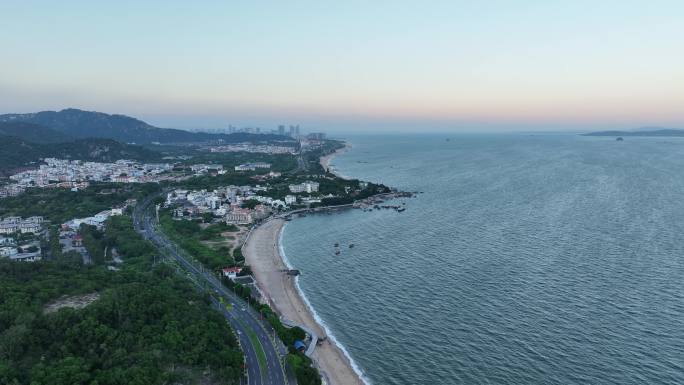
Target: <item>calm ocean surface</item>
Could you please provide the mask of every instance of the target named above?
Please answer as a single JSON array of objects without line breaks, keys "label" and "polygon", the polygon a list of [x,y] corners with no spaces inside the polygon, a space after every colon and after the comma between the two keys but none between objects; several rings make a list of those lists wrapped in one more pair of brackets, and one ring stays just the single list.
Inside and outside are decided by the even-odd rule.
[{"label": "calm ocean surface", "polygon": [[[370,213],[357,210],[328,215],[311,215],[286,224],[282,245],[291,264],[303,271],[299,284],[320,317],[357,363],[371,384],[684,384],[684,138],[627,138],[624,142],[571,135],[483,135],[439,136],[350,136],[354,149],[331,162],[342,175],[383,183],[407,191],[424,191],[416,198],[397,200],[406,203],[407,211],[382,210]],[[334,255],[333,243],[341,243],[341,255]]]}]

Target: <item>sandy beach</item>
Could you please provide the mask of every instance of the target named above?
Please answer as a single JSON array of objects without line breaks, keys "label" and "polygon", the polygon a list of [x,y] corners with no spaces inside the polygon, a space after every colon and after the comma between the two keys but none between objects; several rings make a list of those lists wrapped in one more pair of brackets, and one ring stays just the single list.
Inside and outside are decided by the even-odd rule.
[{"label": "sandy beach", "polygon": [[[305,326],[314,331],[321,338],[326,336],[325,330],[318,324],[295,286],[295,278],[286,274],[287,268],[279,252],[279,236],[285,221],[281,219],[272,219],[252,231],[243,249],[247,262],[251,267],[259,287],[275,311],[284,318]],[[329,339],[327,339],[315,349],[312,357],[330,385],[363,385],[362,381],[353,369],[351,364],[341,349]]]},{"label": "sandy beach", "polygon": [[[320,158],[320,163],[324,170],[328,170],[330,168],[330,164],[333,158],[340,154],[345,152],[351,149],[351,144],[347,142],[345,142],[345,146],[344,147],[339,149],[332,153],[327,155]],[[335,173],[334,170],[329,170],[334,173]]]}]

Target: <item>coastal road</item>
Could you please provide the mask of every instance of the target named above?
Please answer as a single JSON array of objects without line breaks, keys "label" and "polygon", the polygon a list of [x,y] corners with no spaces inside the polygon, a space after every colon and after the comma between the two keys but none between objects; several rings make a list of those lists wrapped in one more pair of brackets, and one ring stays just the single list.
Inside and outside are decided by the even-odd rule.
[{"label": "coastal road", "polygon": [[281,362],[288,351],[275,338],[260,321],[257,313],[250,309],[247,303],[230,291],[211,273],[196,262],[190,260],[178,246],[157,229],[155,216],[152,211],[152,197],[148,197],[137,205],[134,214],[135,227],[144,237],[155,245],[160,252],[177,263],[196,284],[206,290],[211,291],[214,295],[210,296],[214,304],[236,332],[245,357],[248,385],[296,385],[293,378],[286,378]]}]

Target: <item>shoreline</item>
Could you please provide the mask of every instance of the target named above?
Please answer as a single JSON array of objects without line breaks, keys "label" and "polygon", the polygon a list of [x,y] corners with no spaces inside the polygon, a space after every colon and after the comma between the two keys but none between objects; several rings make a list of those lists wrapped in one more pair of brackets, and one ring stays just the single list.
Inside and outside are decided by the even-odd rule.
[{"label": "shoreline", "polygon": [[335,157],[341,154],[350,150],[352,146],[349,142],[345,141],[344,143],[344,147],[336,150],[333,152],[320,158],[319,162],[322,168],[341,178],[348,179],[336,172],[334,168],[331,169],[331,165],[330,164]]},{"label": "shoreline", "polygon": [[[337,338],[328,327],[308,299],[308,298],[299,285],[299,276],[295,276],[294,285],[297,291],[307,306],[309,312],[313,315],[314,319],[323,329],[326,334],[327,339],[331,340],[334,346],[341,350],[346,359],[361,382],[366,385],[370,385],[370,381],[365,376],[361,369],[354,360],[346,348]],[[281,227],[278,236],[278,245],[280,256],[287,267],[291,269],[293,268],[284,252],[282,238],[286,222]]]},{"label": "shoreline", "polygon": [[[338,341],[310,303],[298,282],[299,277],[287,275],[286,271],[293,268],[284,252],[282,238],[286,222],[283,218],[272,217],[265,222],[252,229],[242,247],[246,263],[250,265],[258,287],[271,308],[282,318],[303,326],[317,334],[319,341],[311,357],[323,378],[323,383],[329,385],[369,385],[370,383],[344,346]],[[328,170],[334,157],[351,149],[351,144],[345,141],[345,146],[325,156],[321,157],[319,161],[324,170]],[[334,170],[329,171],[340,177]]]},{"label": "shoreline", "polygon": [[368,381],[364,379],[363,374],[342,344],[339,343],[313,308],[298,284],[298,277],[289,276],[286,271],[291,268],[286,256],[282,250],[281,238],[286,221],[279,218],[272,218],[253,229],[243,247],[246,262],[251,266],[257,285],[269,304],[279,316],[300,325],[303,325],[318,335],[319,341],[311,357],[318,368],[326,383],[330,385],[368,385]]}]

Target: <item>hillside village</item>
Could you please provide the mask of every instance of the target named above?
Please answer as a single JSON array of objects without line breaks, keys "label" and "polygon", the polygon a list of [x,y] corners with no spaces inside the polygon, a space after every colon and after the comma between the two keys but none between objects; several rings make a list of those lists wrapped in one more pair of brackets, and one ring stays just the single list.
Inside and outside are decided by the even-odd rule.
[{"label": "hillside village", "polygon": [[[221,162],[192,162],[190,157],[178,157],[174,162],[148,163],[122,159],[111,163],[51,158],[45,158],[37,168],[21,171],[9,177],[10,183],[0,187],[0,198],[16,197],[29,189],[65,189],[77,192],[101,183],[126,184],[161,184],[171,187],[165,195],[163,207],[169,210],[175,220],[196,220],[233,225],[248,226],[260,221],[275,213],[320,205],[327,201],[334,202],[366,196],[367,183],[342,179],[319,171],[311,173],[285,173],[273,170],[270,161],[252,160],[227,167]],[[132,199],[88,216],[67,218],[60,223],[54,223],[39,216],[26,217],[8,216],[0,222],[1,245],[0,256],[19,261],[36,261],[50,255],[50,250],[45,247],[56,236],[63,251],[80,254],[84,263],[91,263],[82,235],[84,226],[103,232],[108,219],[113,216],[124,215],[127,207],[135,203]],[[218,157],[224,152],[236,152],[250,154],[266,154],[259,157],[292,155],[291,147],[238,143],[210,148]],[[207,178],[206,181],[241,179],[252,183],[240,185],[231,184],[199,189],[184,187],[193,178]],[[329,145],[322,135],[317,134],[301,140],[299,149],[304,153],[323,150],[323,146]],[[57,232],[50,231],[49,228],[57,228]]]}]

